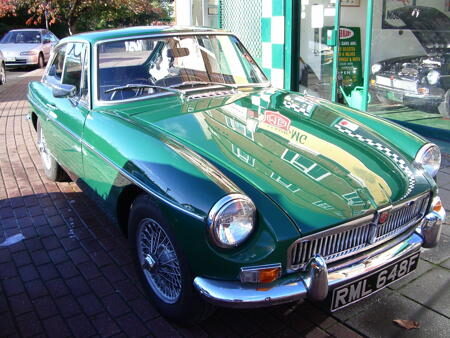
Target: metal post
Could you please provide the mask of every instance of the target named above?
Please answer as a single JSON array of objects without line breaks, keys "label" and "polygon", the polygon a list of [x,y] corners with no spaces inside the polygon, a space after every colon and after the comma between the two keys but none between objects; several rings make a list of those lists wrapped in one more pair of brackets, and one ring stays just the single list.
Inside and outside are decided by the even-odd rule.
[{"label": "metal post", "polygon": [[340,34],[339,30],[340,22],[340,6],[341,8],[340,0],[336,0],[336,2],[335,7],[336,11],[334,19],[334,28],[337,32],[336,40],[336,44],[334,47],[333,54],[332,85],[332,93],[331,100],[334,102],[338,101],[337,100],[337,78],[339,58],[339,46]]},{"label": "metal post", "polygon": [[363,96],[363,100],[361,110],[363,111],[367,111],[368,103],[368,94],[369,86],[370,68],[371,70],[370,64],[371,54],[372,32],[373,10],[373,0],[367,0],[366,26],[365,49],[364,69]]},{"label": "metal post", "polygon": [[218,28],[220,29],[224,28],[222,26],[222,1],[224,0],[218,0]]}]

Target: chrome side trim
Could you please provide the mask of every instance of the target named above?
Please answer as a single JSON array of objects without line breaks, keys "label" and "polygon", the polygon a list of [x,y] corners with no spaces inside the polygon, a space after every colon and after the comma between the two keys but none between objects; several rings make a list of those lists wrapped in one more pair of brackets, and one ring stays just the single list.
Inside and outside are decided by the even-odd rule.
[{"label": "chrome side trim", "polygon": [[[296,301],[307,297],[308,294],[313,295],[318,291],[308,289],[305,281],[311,273],[309,270],[305,272],[290,274],[270,284],[245,285],[237,281],[222,281],[199,277],[194,278],[194,286],[203,298],[209,302],[225,307],[236,308],[253,308],[269,306]],[[387,265],[419,251],[423,241],[421,236],[416,233],[412,233],[408,238],[392,247],[371,255],[361,261],[335,271],[328,273],[328,280],[327,287],[330,288],[359,278],[364,275],[375,271]],[[309,285],[321,285],[324,283],[316,282]],[[320,298],[324,295],[320,292],[318,292]]]},{"label": "chrome side trim", "polygon": [[204,221],[205,217],[186,209],[172,201],[171,201],[164,197],[147,187],[144,183],[127,171],[117,165],[102,153],[94,148],[94,147],[85,141],[81,140],[82,145],[86,146],[90,150],[116,170],[123,176],[131,182],[146,192],[162,201],[163,202],[180,211],[199,220]]}]

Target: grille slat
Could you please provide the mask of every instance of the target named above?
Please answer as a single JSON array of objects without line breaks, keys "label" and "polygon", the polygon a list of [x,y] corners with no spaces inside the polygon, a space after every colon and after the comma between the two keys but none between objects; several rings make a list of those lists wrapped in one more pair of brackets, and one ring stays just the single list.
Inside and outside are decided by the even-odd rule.
[{"label": "grille slat", "polygon": [[[320,254],[327,261],[339,259],[369,246],[370,221],[364,224],[356,224],[354,228],[349,228],[337,233],[335,227],[318,235],[312,235],[310,239],[300,239],[290,247],[290,266],[296,268],[303,268],[314,254]],[[415,225],[424,214],[429,201],[429,195],[425,195],[398,206],[394,206],[387,221],[383,225],[379,223],[373,244],[391,238],[411,228],[413,220]]]}]

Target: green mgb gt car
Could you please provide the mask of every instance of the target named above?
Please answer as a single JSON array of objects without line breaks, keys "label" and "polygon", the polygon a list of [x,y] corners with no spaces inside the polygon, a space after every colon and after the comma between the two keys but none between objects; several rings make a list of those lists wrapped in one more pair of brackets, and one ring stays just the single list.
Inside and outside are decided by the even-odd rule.
[{"label": "green mgb gt car", "polygon": [[28,99],[31,105],[31,120],[37,132],[37,141],[46,175],[51,180],[62,180],[66,174],[105,206],[132,242],[138,270],[150,298],[163,315],[183,322],[197,322],[207,317],[215,305],[238,308],[262,307],[305,299],[326,302],[332,311],[342,308],[374,293],[416,269],[421,249],[437,245],[445,214],[434,178],[440,166],[441,154],[437,146],[389,121],[321,99],[273,88],[250,54],[235,36],[227,32],[200,28],[137,27],[80,34],[60,40],[40,82],[29,83]]}]

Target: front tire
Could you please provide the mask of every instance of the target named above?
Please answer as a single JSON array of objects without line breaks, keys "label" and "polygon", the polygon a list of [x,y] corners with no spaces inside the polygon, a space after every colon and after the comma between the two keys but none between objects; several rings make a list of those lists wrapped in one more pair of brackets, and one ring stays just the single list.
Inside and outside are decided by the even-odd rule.
[{"label": "front tire", "polygon": [[151,301],[163,316],[184,324],[192,324],[200,322],[208,317],[213,311],[213,306],[202,300],[193,286],[193,278],[188,265],[165,218],[148,195],[140,195],[134,202],[131,209],[129,219],[129,238],[137,259],[136,264],[138,273]]},{"label": "front tire", "polygon": [[2,85],[6,84],[6,69],[4,63],[3,63],[1,64],[0,65],[0,85]]},{"label": "front tire", "polygon": [[44,68],[45,64],[44,57],[42,53],[40,53],[38,58],[38,62],[37,67],[40,68]]},{"label": "front tire", "polygon": [[38,147],[41,157],[42,164],[44,169],[44,172],[48,179],[52,181],[63,181],[66,179],[66,175],[64,171],[60,166],[52,155],[50,151],[47,146],[47,142],[39,119],[37,122],[37,143]]}]

